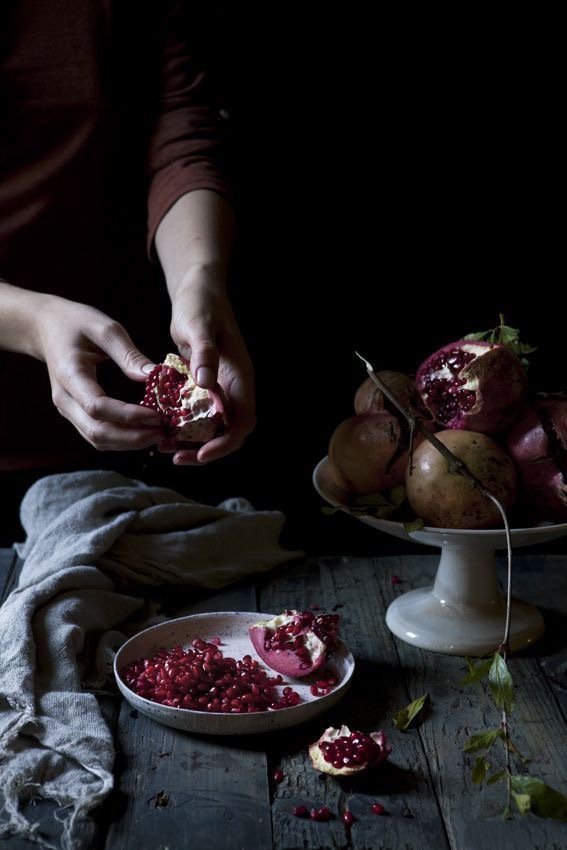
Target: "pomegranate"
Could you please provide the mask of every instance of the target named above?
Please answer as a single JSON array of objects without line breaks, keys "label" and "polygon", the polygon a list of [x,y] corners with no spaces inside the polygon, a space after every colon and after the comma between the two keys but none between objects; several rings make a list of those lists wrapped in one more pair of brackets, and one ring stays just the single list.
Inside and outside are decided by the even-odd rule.
[{"label": "pomegranate", "polygon": [[[293,609],[289,609],[271,619],[259,622],[250,627],[249,634],[253,645],[260,658],[272,669],[284,675],[298,678],[307,676],[320,668],[337,645],[339,614],[316,614],[311,611],[299,612]],[[325,679],[326,686],[329,680]]]},{"label": "pomegranate", "polygon": [[[411,377],[402,373],[388,370],[377,372],[377,375],[404,407],[413,409],[418,400],[415,382]],[[369,376],[359,387],[354,397],[354,408],[357,415],[374,412],[379,412],[385,408],[392,412],[396,412],[390,403],[384,396],[382,392],[375,384]]]},{"label": "pomegranate", "polygon": [[166,438],[162,443],[163,448],[170,449],[197,447],[224,432],[226,425],[225,402],[220,385],[212,390],[204,389],[196,385],[191,375],[188,360],[176,354],[168,354],[163,363],[156,366],[147,378],[144,398],[141,404],[160,413]]},{"label": "pomegranate", "polygon": [[316,742],[309,746],[309,754],[313,767],[320,772],[336,776],[350,776],[376,766],[386,759],[391,752],[391,747],[387,745],[387,740],[385,735],[382,731],[374,732],[368,735],[358,731],[352,731],[344,725],[338,729],[331,727],[327,728]]},{"label": "pomegranate", "polygon": [[364,495],[381,491],[386,491],[403,482],[407,457],[402,457],[403,449],[403,432],[398,420],[388,411],[383,411],[352,417],[340,423],[332,435],[329,446],[330,472],[337,485],[343,490],[350,494]]},{"label": "pomegranate", "polygon": [[[485,496],[462,475],[456,471],[449,471],[449,462],[429,441],[425,441],[416,450],[413,457],[413,471],[408,470],[406,476],[406,490],[408,500],[416,515],[428,525],[436,527],[477,529],[497,527],[502,524],[501,516],[494,503]],[[503,450],[487,435],[469,431],[445,430],[435,436],[458,458],[463,461],[471,473],[508,509],[514,505],[517,489],[517,477],[513,462]]]},{"label": "pomegranate", "polygon": [[282,676],[270,677],[250,655],[245,655],[243,659],[225,658],[217,644],[195,637],[189,650],[179,646],[170,650],[162,649],[149,658],[139,659],[125,666],[120,672],[120,676],[127,686],[141,697],[171,707],[201,711],[237,714],[280,709],[298,705],[301,700],[299,694],[288,687],[283,689],[282,698],[278,697],[274,686],[282,684]]},{"label": "pomegranate", "polygon": [[436,421],[445,428],[472,430],[490,434],[505,430],[518,415],[525,401],[527,390],[527,375],[518,357],[507,346],[480,341],[460,340],[443,347],[426,359],[419,368],[416,377],[417,388],[424,403]]},{"label": "pomegranate", "polygon": [[530,519],[567,522],[567,399],[547,399],[527,408],[515,423],[506,438],[507,450],[515,463],[519,473],[524,504],[530,515]]}]

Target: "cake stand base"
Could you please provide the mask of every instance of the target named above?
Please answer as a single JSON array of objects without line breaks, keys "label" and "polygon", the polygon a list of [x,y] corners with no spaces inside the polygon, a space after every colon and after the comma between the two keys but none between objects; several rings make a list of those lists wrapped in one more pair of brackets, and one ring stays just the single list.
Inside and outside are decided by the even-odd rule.
[{"label": "cake stand base", "polygon": [[[506,611],[506,602],[498,583],[494,553],[485,549],[476,551],[464,546],[446,546],[442,547],[441,558],[434,585],[414,590],[400,596],[389,606],[386,616],[387,625],[397,637],[415,646],[432,651],[456,655],[481,656],[495,650],[501,644],[504,634]],[[535,607],[514,598],[511,614],[510,650],[514,651],[529,646],[542,636],[544,629],[544,619]]]}]

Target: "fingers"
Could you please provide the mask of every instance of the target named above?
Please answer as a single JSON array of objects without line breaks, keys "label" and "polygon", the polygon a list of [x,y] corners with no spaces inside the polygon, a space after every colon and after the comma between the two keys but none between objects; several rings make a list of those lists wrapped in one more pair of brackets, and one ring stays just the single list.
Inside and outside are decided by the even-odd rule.
[{"label": "fingers", "polygon": [[247,437],[255,427],[255,414],[253,384],[251,377],[244,377],[238,374],[233,375],[226,390],[229,406],[227,413],[228,419],[227,431],[222,435],[211,440],[197,450],[180,450],[174,454],[173,463],[177,465],[202,465],[219,459],[233,452],[241,447]]},{"label": "fingers", "polygon": [[59,384],[65,394],[60,396],[54,388],[53,399],[57,407],[68,407],[65,403],[65,396],[74,400],[88,418],[95,421],[116,423],[125,426],[142,428],[147,427],[159,428],[161,420],[158,413],[140,405],[129,404],[106,396],[102,388],[95,379],[90,371],[91,367],[86,367],[77,363],[65,372],[57,376]]},{"label": "fingers", "polygon": [[216,343],[216,330],[212,321],[203,318],[192,323],[190,330],[186,335],[187,343],[186,347],[190,350],[190,370],[195,381],[200,387],[209,389],[214,387],[217,382],[217,378],[219,366],[219,356]]},{"label": "fingers", "polygon": [[147,448],[156,444],[162,435],[161,425],[157,427],[148,425],[124,424],[119,421],[105,421],[92,418],[74,398],[63,390],[59,390],[57,407],[62,416],[69,420],[84,438],[88,442],[95,448],[102,451],[109,450],[135,450]]},{"label": "fingers", "polygon": [[126,376],[136,381],[144,381],[155,366],[144,354],[137,349],[124,327],[119,323],[103,315],[100,321],[95,323],[91,330],[90,337],[119,367]]}]

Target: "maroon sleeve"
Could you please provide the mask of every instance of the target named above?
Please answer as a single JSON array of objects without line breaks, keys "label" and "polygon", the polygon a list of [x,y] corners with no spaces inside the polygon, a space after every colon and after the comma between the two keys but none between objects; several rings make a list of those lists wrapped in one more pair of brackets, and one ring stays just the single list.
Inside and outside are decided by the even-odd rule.
[{"label": "maroon sleeve", "polygon": [[149,141],[147,164],[149,182],[148,195],[148,223],[147,246],[150,259],[155,260],[154,239],[158,225],[171,206],[184,194],[195,189],[210,189],[218,192],[230,201],[234,202],[234,193],[226,172],[226,139],[223,125],[225,122],[208,98],[206,72],[188,45],[187,30],[191,27],[184,1],[166,4],[169,8],[163,17],[160,44],[160,76],[156,117]]}]

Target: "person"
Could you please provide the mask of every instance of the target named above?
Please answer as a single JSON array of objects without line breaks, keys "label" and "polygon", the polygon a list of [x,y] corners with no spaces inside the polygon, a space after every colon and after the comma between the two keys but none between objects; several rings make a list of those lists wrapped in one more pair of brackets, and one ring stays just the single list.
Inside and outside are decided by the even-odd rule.
[{"label": "person", "polygon": [[[193,377],[202,388],[220,383],[228,399],[229,424],[226,433],[195,451],[176,451],[174,465],[205,464],[236,450],[254,427],[253,368],[228,296],[227,283],[235,229],[234,194],[226,172],[223,118],[211,100],[205,71],[187,41],[192,27],[191,9],[184,3],[164,0],[158,4],[117,4],[112,0],[66,1],[54,10],[39,0],[24,0],[1,10],[3,36],[0,159],[0,470],[47,466],[66,458],[79,457],[86,444],[104,452],[146,449],[160,442],[159,414],[109,391],[100,378],[100,364],[108,360],[132,382],[143,382],[163,352],[165,319],[163,278],[167,289],[170,335],[179,352],[189,358]],[[121,386],[115,373],[108,385]]]}]

